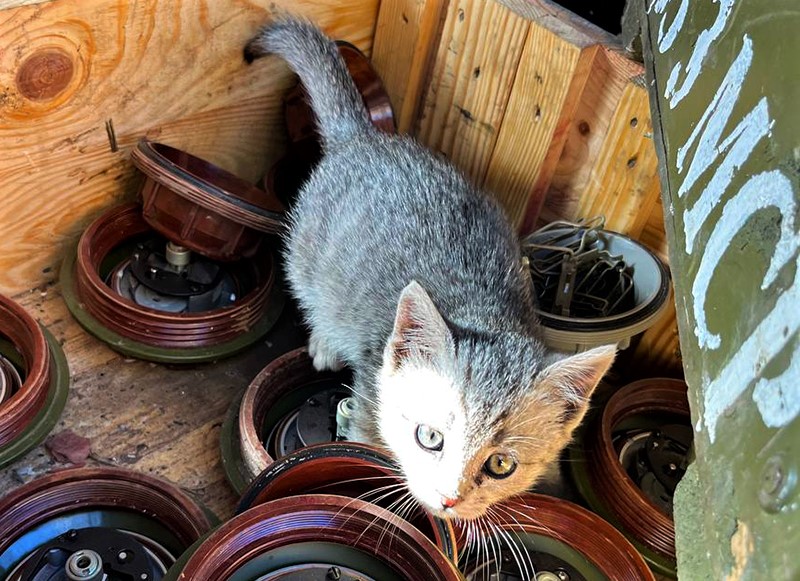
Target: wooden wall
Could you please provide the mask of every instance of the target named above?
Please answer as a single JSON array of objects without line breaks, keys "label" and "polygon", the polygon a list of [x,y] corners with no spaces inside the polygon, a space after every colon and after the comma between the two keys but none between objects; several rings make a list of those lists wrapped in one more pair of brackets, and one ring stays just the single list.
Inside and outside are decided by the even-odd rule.
[{"label": "wooden wall", "polygon": [[[639,239],[667,261],[663,218],[652,125],[642,66],[622,55],[616,38],[545,0],[382,0],[376,32],[373,62],[383,78],[395,104],[401,128],[412,133],[431,148],[445,154],[477,182],[496,195],[522,234],[551,220],[606,215],[606,227]],[[680,351],[673,307],[640,341],[633,359],[648,372],[680,373]]]},{"label": "wooden wall", "polygon": [[[61,0],[32,4],[26,1],[2,0],[0,16],[0,293],[13,294],[43,284],[54,277],[62,256],[91,218],[117,201],[134,195],[137,178],[128,157],[131,148],[143,134],[185,149],[254,181],[282,151],[283,135],[280,100],[292,80],[283,64],[274,61],[249,68],[241,60],[242,45],[274,11],[283,9],[310,16],[330,34],[347,39],[370,52],[379,0],[344,2],[337,0],[136,0]],[[117,146],[111,143],[112,126]]]}]

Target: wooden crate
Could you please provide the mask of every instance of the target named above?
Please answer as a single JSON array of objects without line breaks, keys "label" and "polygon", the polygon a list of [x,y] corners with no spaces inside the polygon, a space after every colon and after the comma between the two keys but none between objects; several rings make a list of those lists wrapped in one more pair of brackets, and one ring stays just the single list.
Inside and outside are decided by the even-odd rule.
[{"label": "wooden crate", "polygon": [[281,0],[192,2],[92,0],[58,0],[33,4],[26,0],[2,0],[0,15],[0,196],[0,293],[14,294],[52,280],[62,257],[91,219],[110,206],[134,196],[139,178],[129,159],[130,148],[144,135],[190,151],[254,182],[283,153],[284,139],[281,98],[295,81],[284,65],[276,60],[259,68],[258,75],[242,61],[242,46],[276,9],[312,17],[332,36],[345,38],[370,53],[379,0],[343,3],[338,0]]},{"label": "wooden crate", "polygon": [[[544,220],[605,213],[609,226],[638,238],[666,258],[663,222],[647,97],[639,65],[618,52],[615,38],[543,0],[353,0],[264,0],[201,2],[86,0],[0,0],[0,292],[13,295],[54,331],[66,350],[72,369],[72,394],[61,424],[92,438],[95,462],[119,464],[161,475],[192,489],[223,517],[228,516],[235,500],[225,486],[215,445],[222,417],[236,390],[243,388],[268,356],[263,345],[232,361],[185,372],[123,359],[83,332],[65,311],[56,281],[60,261],[90,220],[107,208],[135,195],[138,179],[129,159],[130,148],[144,135],[190,151],[248,179],[256,181],[284,149],[280,98],[294,81],[281,62],[264,63],[257,74],[241,62],[242,43],[277,9],[313,17],[330,35],[349,40],[371,55],[391,94],[401,128],[446,155],[499,198],[522,233]],[[646,334],[635,353],[650,374],[681,372],[674,313]],[[0,492],[51,468],[51,464],[39,447],[0,476]]]},{"label": "wooden crate", "polygon": [[[242,44],[273,10],[285,9],[311,17],[332,35],[349,40],[368,52],[375,43],[373,60],[389,89],[401,128],[446,155],[474,179],[497,195],[523,233],[545,220],[605,214],[608,227],[641,239],[657,250],[665,245],[652,128],[641,66],[619,53],[616,38],[542,0],[382,0],[364,0],[343,4],[336,0],[240,4],[230,1],[180,5],[152,0],[133,4],[99,0],[62,0],[33,4],[6,0],[0,23],[0,145],[0,187],[4,204],[0,216],[0,292],[13,294],[54,279],[60,259],[92,217],[110,205],[133,196],[139,180],[129,161],[130,148],[143,135],[189,150],[251,180],[257,180],[283,150],[280,98],[293,79],[279,61],[255,76],[239,58]],[[644,336],[637,358],[666,371],[679,368],[677,328],[671,315]]]},{"label": "wooden crate", "polygon": [[[505,207],[512,221],[523,234],[548,221],[605,215],[606,227],[640,240],[667,262],[665,233],[649,103],[641,65],[623,54],[618,39],[545,0],[449,0],[382,0],[379,14],[372,60],[385,81],[399,117],[399,126],[433,149],[446,155],[475,181],[493,192]],[[643,335],[631,358],[645,375],[681,373],[677,325],[673,306],[655,326]]]}]

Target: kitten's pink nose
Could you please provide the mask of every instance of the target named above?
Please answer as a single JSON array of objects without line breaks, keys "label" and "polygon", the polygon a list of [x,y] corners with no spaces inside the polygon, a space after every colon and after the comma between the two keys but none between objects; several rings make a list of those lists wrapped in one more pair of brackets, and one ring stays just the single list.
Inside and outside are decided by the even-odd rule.
[{"label": "kitten's pink nose", "polygon": [[457,505],[460,499],[456,497],[457,498],[442,497],[441,501],[442,505],[446,508],[452,508]]}]

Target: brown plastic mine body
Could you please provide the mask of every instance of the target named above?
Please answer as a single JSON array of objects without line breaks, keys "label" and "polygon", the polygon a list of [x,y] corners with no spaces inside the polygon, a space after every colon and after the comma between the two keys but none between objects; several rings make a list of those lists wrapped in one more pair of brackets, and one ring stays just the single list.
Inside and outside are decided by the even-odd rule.
[{"label": "brown plastic mine body", "polygon": [[[514,539],[525,533],[551,538],[560,542],[579,552],[607,578],[616,581],[655,581],[653,574],[632,544],[617,530],[604,520],[583,508],[565,500],[540,494],[526,493],[514,499],[502,502],[494,507],[492,521]],[[456,532],[462,544],[466,542],[465,532],[461,530]],[[468,548],[462,545],[459,552],[469,552]]]},{"label": "brown plastic mine body", "polygon": [[291,351],[270,362],[252,381],[245,392],[240,406],[239,419],[239,429],[241,450],[245,465],[252,480],[274,461],[264,446],[262,430],[269,410],[280,400],[295,390],[305,387],[310,383],[328,379],[335,379],[341,375],[334,372],[319,372],[315,370],[306,348],[300,348]]},{"label": "brown plastic mine body", "polygon": [[[294,196],[313,168],[321,159],[322,151],[316,124],[315,116],[309,104],[309,98],[302,84],[298,84],[288,92],[284,99],[284,113],[289,145],[287,153],[272,166],[262,181],[262,187],[267,191],[272,193],[286,205],[290,204]],[[338,41],[338,47],[357,89],[361,96],[368,114],[373,125],[380,130],[389,133],[396,133],[396,127],[391,102],[380,78],[372,67],[370,61],[355,46],[343,41]]]},{"label": "brown plastic mine body", "polygon": [[686,385],[683,381],[671,379],[646,379],[629,384],[613,395],[604,408],[601,419],[595,433],[595,444],[589,447],[587,458],[592,486],[625,528],[643,544],[657,553],[670,559],[675,560],[675,537],[673,520],[650,501],[625,471],[620,461],[612,440],[615,427],[626,419],[634,416],[668,414],[683,416],[690,423],[690,415]]},{"label": "brown plastic mine body", "polygon": [[141,306],[119,295],[101,278],[99,271],[109,253],[122,244],[150,232],[150,227],[143,219],[138,204],[127,204],[108,211],[89,226],[79,241],[76,264],[76,280],[77,292],[87,311],[105,327],[122,336],[147,345],[173,349],[215,346],[231,340],[253,328],[263,315],[274,280],[271,255],[265,252],[247,263],[255,282],[254,289],[230,306],[199,313],[169,313]]},{"label": "brown plastic mine body", "polygon": [[264,233],[280,233],[284,227],[283,218],[285,210],[280,201],[257,187],[201,159],[169,146],[143,139],[132,152],[131,160],[146,177],[141,190],[144,218],[151,227],[173,242],[214,260],[233,261],[256,255]]},{"label": "brown plastic mine body", "polygon": [[10,547],[19,537],[45,522],[84,509],[106,509],[123,510],[148,516],[168,529],[187,548],[212,527],[208,517],[203,510],[175,486],[164,481],[131,471],[109,468],[81,468],[58,471],[35,480],[16,489],[0,500],[0,554]]},{"label": "brown plastic mine body", "polygon": [[[357,47],[340,40],[337,45],[357,89],[361,96],[371,121],[375,127],[388,133],[394,133],[396,128],[390,99],[380,78],[372,67],[370,62]],[[302,84],[298,84],[288,92],[284,100],[285,108],[284,112],[289,143],[295,144],[309,138],[317,140],[316,122],[314,113],[309,104],[309,98]]]},{"label": "brown plastic mine body", "polygon": [[8,340],[21,355],[25,365],[24,380],[19,390],[0,405],[0,450],[19,436],[42,408],[46,400],[50,386],[51,366],[51,358],[46,339],[37,322],[20,305],[0,294],[0,337]]},{"label": "brown plastic mine body", "polygon": [[[189,559],[180,574],[180,580],[203,581],[216,581],[228,578],[244,565],[259,556],[277,549],[311,543],[324,543],[355,548],[368,555],[373,555],[394,571],[399,578],[411,581],[455,581],[463,579],[453,564],[417,529],[380,507],[355,499],[332,495],[313,494],[280,499],[257,506],[238,515],[220,527],[205,540]],[[384,534],[388,527],[392,535]]]},{"label": "brown plastic mine body", "polygon": [[340,495],[372,502],[394,512],[403,512],[403,517],[421,531],[455,562],[457,562],[456,542],[453,529],[449,522],[434,517],[428,512],[418,508],[411,510],[405,500],[409,494],[396,467],[387,455],[373,446],[352,442],[333,442],[303,448],[274,463],[257,477],[243,496],[239,506],[240,511],[280,498],[314,493]]}]

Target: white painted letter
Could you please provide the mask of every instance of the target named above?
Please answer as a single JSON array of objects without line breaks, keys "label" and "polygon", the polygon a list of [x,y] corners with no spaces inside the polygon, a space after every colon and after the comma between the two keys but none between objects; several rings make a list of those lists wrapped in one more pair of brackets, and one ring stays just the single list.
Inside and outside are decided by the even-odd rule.
[{"label": "white painted letter", "polygon": [[[680,88],[676,88],[681,70],[681,62],[676,63],[666,83],[665,96],[669,101],[671,110],[686,96],[696,81],[698,77],[712,42],[718,38],[724,29],[733,6],[735,0],[719,0],[720,8],[716,20],[710,28],[702,31],[695,41],[694,49],[686,67],[686,76]],[[664,25],[662,20],[660,28]]]},{"label": "white painted letter", "polygon": [[676,161],[678,172],[682,173],[689,149],[695,145],[695,151],[686,175],[677,192],[682,198],[689,191],[703,173],[716,162],[720,155],[725,153],[725,157],[718,165],[712,177],[696,203],[684,212],[685,242],[686,253],[691,253],[699,230],[730,184],[734,173],[750,155],[760,139],[770,133],[770,122],[766,97],[761,99],[723,141],[722,133],[729,120],[739,96],[739,92],[752,61],[752,41],[745,36],[742,49],[728,71],[718,90],[684,145],[678,149]]},{"label": "white painted letter", "polygon": [[[723,413],[742,394],[758,375],[765,365],[781,352],[787,341],[782,336],[791,337],[800,329],[800,254],[796,261],[797,271],[792,285],[781,294],[772,310],[758,325],[754,331],[716,377],[704,388],[704,417],[711,443],[715,440],[717,422]],[[789,397],[790,405],[796,405],[796,390],[800,384],[789,374],[787,380],[794,379],[795,387],[787,390],[783,397]],[[758,398],[763,399],[766,395],[767,384],[762,384]]]},{"label": "white painted letter", "polygon": [[708,331],[705,309],[708,288],[712,277],[723,255],[731,241],[748,220],[756,211],[773,206],[778,208],[781,213],[780,237],[761,285],[762,291],[773,283],[782,267],[792,259],[800,246],[800,239],[795,230],[796,203],[794,199],[791,183],[787,177],[777,170],[772,170],[751,177],[733,198],[726,203],[720,219],[716,224],[705,248],[692,288],[695,330],[700,347],[716,350],[720,345],[721,339],[719,335]]},{"label": "white painted letter", "polygon": [[791,362],[785,371],[779,376],[771,379],[761,378],[756,384],[753,394],[753,398],[766,426],[772,428],[780,428],[789,424],[800,414],[800,368],[800,349],[793,351]]}]

